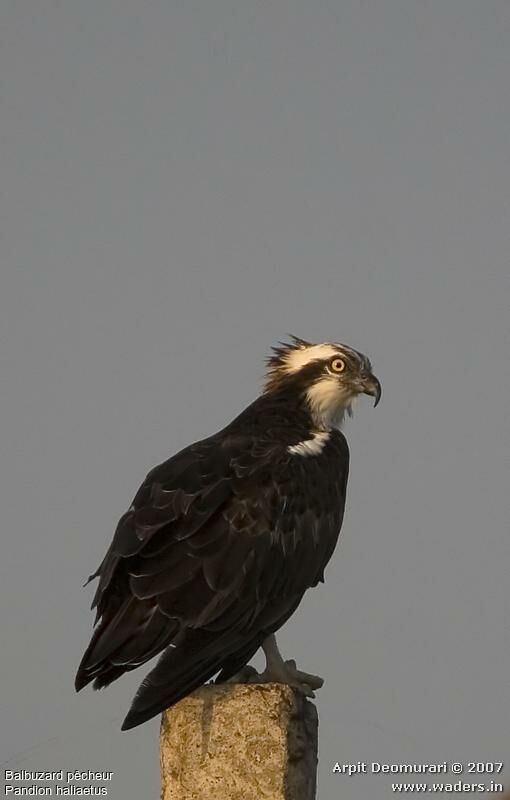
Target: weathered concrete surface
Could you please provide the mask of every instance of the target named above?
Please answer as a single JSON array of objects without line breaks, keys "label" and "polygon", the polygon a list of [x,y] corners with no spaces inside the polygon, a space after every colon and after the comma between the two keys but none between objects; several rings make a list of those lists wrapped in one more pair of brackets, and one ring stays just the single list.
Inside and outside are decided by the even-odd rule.
[{"label": "weathered concrete surface", "polygon": [[279,684],[225,684],[201,688],[162,715],[160,746],[161,770],[161,800],[315,800],[317,751],[317,713],[314,705],[285,685]]}]

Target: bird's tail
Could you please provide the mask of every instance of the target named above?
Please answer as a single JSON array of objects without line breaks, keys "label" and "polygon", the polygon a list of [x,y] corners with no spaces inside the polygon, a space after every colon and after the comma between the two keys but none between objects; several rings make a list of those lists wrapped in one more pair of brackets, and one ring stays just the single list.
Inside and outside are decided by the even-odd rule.
[{"label": "bird's tail", "polygon": [[155,667],[145,678],[139,688],[129,711],[122,725],[122,730],[128,730],[150,719],[176,703],[214,676],[221,668],[227,654],[234,649],[231,633],[220,636],[202,631],[188,629],[180,641],[166,649]]}]

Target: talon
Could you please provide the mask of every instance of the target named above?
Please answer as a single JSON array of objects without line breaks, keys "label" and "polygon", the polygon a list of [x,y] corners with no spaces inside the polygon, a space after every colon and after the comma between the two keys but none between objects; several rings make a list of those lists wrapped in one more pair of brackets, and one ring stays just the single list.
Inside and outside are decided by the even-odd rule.
[{"label": "talon", "polygon": [[279,652],[273,634],[262,644],[266,657],[266,668],[262,673],[258,673],[252,666],[247,665],[227,681],[231,683],[284,683],[309,698],[315,698],[315,691],[323,686],[324,680],[319,676],[298,670],[294,658],[284,661]]},{"label": "talon", "polygon": [[294,689],[306,697],[311,699],[315,699],[316,695],[309,685],[303,684],[288,684]]},{"label": "talon", "polygon": [[318,689],[322,687],[324,683],[324,679],[319,676],[296,670],[295,675],[298,681],[305,684],[309,686],[313,689]]}]

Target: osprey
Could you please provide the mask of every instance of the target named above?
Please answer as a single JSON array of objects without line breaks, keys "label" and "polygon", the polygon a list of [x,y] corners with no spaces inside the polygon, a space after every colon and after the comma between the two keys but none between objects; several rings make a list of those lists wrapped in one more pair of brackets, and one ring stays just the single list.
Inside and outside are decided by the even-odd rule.
[{"label": "osprey", "polygon": [[[310,697],[323,679],[297,669],[294,661],[284,661],[277,647],[275,633],[297,608],[306,590],[322,581],[340,532],[344,510],[350,450],[340,427],[357,396],[364,392],[379,401],[382,389],[367,357],[342,343],[313,343],[294,337],[277,347],[267,361],[267,378],[263,393],[224,429],[184,449],[150,471],[118,525],[111,544],[97,571],[89,579],[100,578],[92,607],[97,609],[96,628],[79,667],[75,684],[78,691],[93,680],[94,689],[103,687],[162,652],[155,668],[144,678],[121,729],[129,729],[153,717],[214,677],[220,682],[244,675],[245,680],[285,682]],[[266,656],[266,670],[260,675],[245,666],[261,646]]]}]

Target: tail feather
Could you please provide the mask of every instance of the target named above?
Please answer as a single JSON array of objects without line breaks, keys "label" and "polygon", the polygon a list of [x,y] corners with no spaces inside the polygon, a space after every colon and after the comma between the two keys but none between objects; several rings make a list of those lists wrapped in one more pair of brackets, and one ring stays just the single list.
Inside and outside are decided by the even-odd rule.
[{"label": "tail feather", "polygon": [[239,642],[229,642],[227,633],[223,637],[189,630],[181,643],[167,649],[162,655],[154,669],[146,676],[139,688],[129,711],[122,725],[122,730],[128,730],[148,720],[173,705],[210,679],[220,670],[225,659],[230,652],[239,648]]},{"label": "tail feather", "polygon": [[126,666],[104,665],[96,677],[92,674],[87,682],[91,680],[94,681],[92,685],[94,690],[98,690],[106,687],[123,675],[123,674],[131,669],[135,669],[137,665],[130,667]]},{"label": "tail feather", "polygon": [[223,661],[221,670],[214,683],[224,683],[246,666],[260,646],[263,638],[262,636],[257,639],[252,641],[245,647],[234,653]]}]

